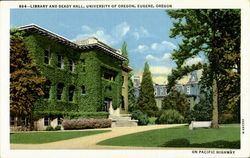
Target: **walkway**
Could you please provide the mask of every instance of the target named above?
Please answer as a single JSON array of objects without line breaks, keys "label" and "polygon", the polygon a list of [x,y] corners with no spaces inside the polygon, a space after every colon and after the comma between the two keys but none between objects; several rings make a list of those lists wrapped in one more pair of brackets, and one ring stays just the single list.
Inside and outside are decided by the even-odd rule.
[{"label": "walkway", "polygon": [[182,124],[174,124],[170,125],[158,125],[146,126],[128,127],[124,127],[108,128],[108,129],[113,131],[109,132],[88,136],[77,138],[66,140],[49,143],[41,144],[11,144],[11,149],[105,149],[126,148],[130,148],[128,147],[123,147],[107,146],[103,146],[97,145],[95,144],[99,142],[107,139],[129,134],[134,133],[150,130],[163,128],[167,128],[179,126],[184,125]]}]

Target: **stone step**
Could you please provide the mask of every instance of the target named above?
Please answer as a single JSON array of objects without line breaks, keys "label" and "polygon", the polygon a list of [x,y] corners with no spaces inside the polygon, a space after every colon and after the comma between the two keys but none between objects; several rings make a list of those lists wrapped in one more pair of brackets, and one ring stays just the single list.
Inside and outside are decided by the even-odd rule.
[{"label": "stone step", "polygon": [[118,121],[117,121],[113,127],[132,127],[137,126],[138,122],[137,120],[123,121],[125,120],[120,120]]},{"label": "stone step", "polygon": [[131,114],[120,114],[120,117],[131,117]]}]

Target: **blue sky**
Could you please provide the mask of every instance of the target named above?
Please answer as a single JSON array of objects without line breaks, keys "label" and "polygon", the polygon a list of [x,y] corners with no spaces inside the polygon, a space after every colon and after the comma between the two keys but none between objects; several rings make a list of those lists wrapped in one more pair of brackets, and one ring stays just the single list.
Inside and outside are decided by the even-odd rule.
[{"label": "blue sky", "polygon": [[[171,69],[177,65],[170,58],[170,54],[173,53],[173,49],[177,49],[181,39],[179,38],[175,39],[169,38],[169,30],[173,27],[172,22],[173,20],[166,14],[166,10],[156,9],[11,9],[10,14],[10,25],[13,27],[17,27],[30,24],[35,24],[69,39],[72,40],[77,40],[91,37],[95,37],[114,48],[121,49],[124,41],[127,41],[127,49],[129,53],[130,65],[134,70],[133,73],[136,75],[142,75],[144,65],[147,60],[149,62],[154,82],[160,84],[167,83],[167,75],[171,74]],[[200,57],[198,57],[187,61],[187,64],[192,64],[204,60]]]}]

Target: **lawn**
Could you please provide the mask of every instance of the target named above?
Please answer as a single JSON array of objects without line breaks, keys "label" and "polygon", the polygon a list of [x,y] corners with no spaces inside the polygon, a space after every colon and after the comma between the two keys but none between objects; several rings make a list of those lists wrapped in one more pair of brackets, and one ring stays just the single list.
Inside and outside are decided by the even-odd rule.
[{"label": "lawn", "polygon": [[20,133],[10,134],[10,143],[15,144],[37,144],[48,143],[57,141],[64,140],[81,137],[92,135],[93,135],[106,132],[110,132],[112,130],[100,130],[96,131],[67,131],[61,132],[63,131],[53,132],[38,132]]},{"label": "lawn", "polygon": [[231,127],[215,129],[207,128],[196,128],[193,130],[189,130],[187,126],[179,126],[181,127],[167,128],[148,131],[132,134],[109,139],[98,143],[97,145],[116,146],[125,146],[146,147],[192,147],[215,148],[240,148],[240,127]]}]

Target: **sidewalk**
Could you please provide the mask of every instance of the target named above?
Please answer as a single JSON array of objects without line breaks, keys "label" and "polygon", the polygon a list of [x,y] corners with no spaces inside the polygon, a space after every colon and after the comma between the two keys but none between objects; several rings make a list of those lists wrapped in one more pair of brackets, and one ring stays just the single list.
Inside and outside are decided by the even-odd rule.
[{"label": "sidewalk", "polygon": [[[123,148],[125,149],[129,149],[130,147],[123,147],[108,146],[104,146],[96,145],[98,142],[115,137],[116,137],[133,133],[135,133],[150,130],[163,128],[167,128],[179,126],[181,126],[184,124],[173,124],[169,125],[158,125],[146,126],[128,127],[124,127],[108,128],[113,131],[109,132],[99,134],[83,137],[66,140],[49,143],[41,144],[11,144],[11,149],[119,149]],[[135,147],[131,147],[132,148],[134,148]]]}]

